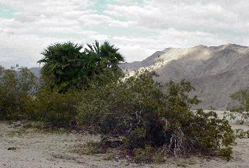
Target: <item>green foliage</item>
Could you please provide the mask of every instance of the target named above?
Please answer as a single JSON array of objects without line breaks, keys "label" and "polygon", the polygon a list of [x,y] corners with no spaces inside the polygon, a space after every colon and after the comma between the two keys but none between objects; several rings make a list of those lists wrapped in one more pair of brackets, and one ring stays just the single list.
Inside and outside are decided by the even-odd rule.
[{"label": "green foliage", "polygon": [[69,42],[67,43],[61,43],[63,44],[58,43],[50,46],[43,52],[44,58],[38,61],[38,63],[43,63],[44,65],[42,69],[42,76],[44,80],[53,90],[54,86],[58,88],[60,92],[64,92],[68,90],[70,88],[78,87],[82,83],[79,72],[83,69],[84,65],[83,65],[85,57],[82,53],[81,51],[83,47],[80,45]]},{"label": "green foliage", "polygon": [[205,113],[201,110],[198,110],[194,116],[192,116],[190,120],[187,121],[191,124],[189,124],[186,130],[187,138],[192,141],[196,141],[198,143],[192,143],[192,147],[190,149],[200,150],[209,153],[213,153],[211,152],[219,150],[223,150],[225,151],[229,149],[231,144],[234,142],[235,138],[233,134],[233,131],[230,126],[228,121],[224,119],[219,119],[216,113],[215,112],[211,112]]},{"label": "green foliage", "polygon": [[223,119],[219,119],[215,112],[204,113],[201,109],[195,112],[191,111],[191,106],[199,102],[196,97],[191,98],[187,95],[193,89],[189,82],[183,81],[179,83],[170,82],[164,86],[153,81],[152,74],[145,73],[141,75],[109,84],[104,87],[91,89],[84,92],[82,96],[84,97],[78,108],[79,113],[78,120],[81,125],[92,133],[99,133],[106,136],[110,139],[114,138],[118,138],[122,140],[123,148],[131,153],[136,149],[142,150],[149,146],[153,148],[165,148],[167,154],[177,156],[192,153],[213,154],[222,150],[228,150],[234,141],[233,131],[227,121]]},{"label": "green foliage", "polygon": [[38,88],[38,81],[34,75],[26,68],[18,68],[18,67],[10,69],[5,69],[1,67],[0,70],[0,119],[9,119],[7,120],[20,119],[27,118],[30,113],[33,113],[33,101],[34,97],[33,97]]},{"label": "green foliage", "polygon": [[131,131],[131,132],[128,136],[123,139],[123,143],[125,148],[130,149],[141,148],[145,148],[146,132],[147,131],[143,128],[136,128],[135,130]]},{"label": "green foliage", "polygon": [[115,79],[121,76],[122,75],[122,71],[119,67],[120,62],[124,62],[124,57],[117,51],[120,50],[114,47],[116,46],[112,45],[111,46],[108,42],[104,42],[101,46],[98,42],[96,40],[94,44],[88,44],[88,48],[85,49],[86,59],[86,66],[87,68],[82,72],[84,77],[85,75],[87,79],[87,84],[91,87],[99,86],[103,86],[107,84],[111,80]]},{"label": "green foliage", "polygon": [[227,159],[228,162],[232,157],[231,156],[233,152],[232,153],[232,148],[230,147],[226,148],[224,148],[220,150],[220,156],[221,156]]},{"label": "green foliage", "polygon": [[64,93],[70,89],[79,89],[92,87],[102,85],[119,76],[123,73],[117,65],[125,59],[118,53],[118,49],[106,42],[100,46],[97,41],[92,45],[88,44],[88,48],[83,51],[83,47],[78,44],[74,44],[70,42],[66,43],[60,43],[50,46],[43,52],[44,58],[39,61],[39,63],[43,63],[42,74],[44,80],[47,85],[51,87],[52,91],[56,87],[58,91]]},{"label": "green foliage", "polygon": [[77,124],[75,118],[77,116],[76,107],[78,103],[80,100],[79,96],[80,92],[73,90],[71,90],[64,94],[56,92],[56,91],[52,92],[51,93],[49,89],[43,88],[38,92],[37,97],[35,101],[36,107],[36,114],[37,120],[43,121],[47,123],[53,128],[57,127],[70,128],[76,128]]},{"label": "green foliage", "polygon": [[40,120],[50,123],[51,126],[56,127],[69,127],[71,128],[77,125],[75,118],[77,116],[76,107],[79,101],[79,95],[82,89],[92,88],[105,85],[105,84],[117,79],[123,74],[118,66],[118,64],[125,59],[118,53],[118,49],[106,42],[101,47],[97,41],[92,45],[88,44],[88,49],[83,50],[83,46],[69,42],[68,43],[56,44],[50,46],[42,53],[45,57],[38,62],[44,64],[42,71],[42,76],[45,83],[44,87],[38,93],[35,103],[37,108],[36,113],[36,117]]}]

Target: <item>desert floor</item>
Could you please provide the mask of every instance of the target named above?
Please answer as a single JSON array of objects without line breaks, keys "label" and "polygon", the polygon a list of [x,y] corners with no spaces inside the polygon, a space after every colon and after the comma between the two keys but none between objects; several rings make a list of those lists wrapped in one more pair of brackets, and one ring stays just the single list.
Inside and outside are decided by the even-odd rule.
[{"label": "desert floor", "polygon": [[[98,140],[100,137],[71,133],[47,133],[31,129],[26,130],[17,124],[9,124],[5,122],[0,122],[0,168],[136,168],[174,168],[179,167],[200,168],[198,167],[207,168],[249,168],[249,139],[237,139],[237,143],[234,147],[233,159],[228,162],[218,158],[200,158],[194,157],[186,159],[174,158],[170,158],[163,164],[137,164],[129,163],[124,160],[106,160],[104,155],[96,155],[92,156],[86,155],[80,155],[72,151],[79,144],[83,144],[89,141]],[[249,129],[249,124],[239,125],[234,122],[232,125],[235,128]]]}]

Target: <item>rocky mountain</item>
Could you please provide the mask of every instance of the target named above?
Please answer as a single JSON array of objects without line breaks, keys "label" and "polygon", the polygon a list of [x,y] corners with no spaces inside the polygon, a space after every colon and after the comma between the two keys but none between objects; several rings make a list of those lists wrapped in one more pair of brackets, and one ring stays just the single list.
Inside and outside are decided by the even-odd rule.
[{"label": "rocky mountain", "polygon": [[127,63],[121,65],[121,68],[128,73],[133,74],[134,70],[141,71],[145,69],[156,71],[155,72],[160,76],[154,79],[161,82],[167,82],[171,80],[178,81],[185,79],[191,82],[196,89],[195,95],[196,93],[202,102],[200,106],[206,109],[213,107],[219,110],[224,110],[232,105],[233,103],[230,98],[231,94],[242,89],[246,89],[249,85],[249,47],[232,44],[226,44],[228,45],[214,46],[198,46],[186,49],[176,48],[168,48],[162,51],[156,53],[144,60],[139,62]]}]

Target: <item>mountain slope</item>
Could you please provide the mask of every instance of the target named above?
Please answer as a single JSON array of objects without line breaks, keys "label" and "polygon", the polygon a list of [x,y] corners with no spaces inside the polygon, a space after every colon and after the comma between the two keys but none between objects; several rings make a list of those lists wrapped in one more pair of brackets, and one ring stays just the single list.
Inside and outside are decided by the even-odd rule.
[{"label": "mountain slope", "polygon": [[167,82],[171,80],[178,81],[185,79],[191,82],[196,89],[195,95],[196,93],[203,102],[199,105],[206,109],[213,107],[222,111],[233,104],[230,98],[231,94],[239,90],[247,88],[249,85],[249,49],[248,47],[231,44],[227,45],[206,47],[207,46],[198,46],[186,49],[172,49],[174,48],[167,49],[161,52],[155,57],[154,55],[140,62],[136,62],[136,66],[132,63],[126,65],[122,68],[129,72],[135,70],[147,69],[156,71],[159,76],[155,80],[162,82]]},{"label": "mountain slope", "polygon": [[33,67],[29,69],[36,77],[40,78],[41,74],[40,75],[41,71],[41,67]]}]

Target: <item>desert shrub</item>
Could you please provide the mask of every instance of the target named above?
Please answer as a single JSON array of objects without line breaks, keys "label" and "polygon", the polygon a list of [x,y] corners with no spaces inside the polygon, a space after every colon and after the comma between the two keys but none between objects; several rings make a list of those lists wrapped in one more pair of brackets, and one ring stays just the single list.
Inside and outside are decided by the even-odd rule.
[{"label": "desert shrub", "polygon": [[21,68],[15,67],[17,68],[8,69],[0,68],[0,119],[6,119],[11,120],[24,119],[28,118],[30,114],[34,113],[34,108],[33,104],[34,96],[37,91],[38,87],[38,81],[36,77],[26,68]]},{"label": "desert shrub", "polygon": [[188,94],[193,88],[189,82],[183,81],[179,83],[170,82],[164,85],[154,82],[150,73],[146,73],[141,75],[107,85],[105,87],[89,89],[82,94],[83,99],[78,108],[78,115],[77,119],[80,124],[91,133],[99,133],[110,139],[120,139],[122,142],[122,149],[132,156],[138,156],[143,155],[143,151],[149,146],[154,149],[164,148],[168,155],[183,156],[188,154],[199,153],[210,155],[219,153],[224,155],[224,153],[231,155],[230,151],[230,147],[234,141],[233,131],[228,123],[225,119],[219,119],[217,115],[213,112],[205,113],[201,109],[195,112],[191,111],[192,105],[198,103],[197,97],[190,98]]},{"label": "desert shrub", "polygon": [[233,113],[237,115],[238,116],[237,114],[239,114],[241,117],[239,122],[242,123],[243,123],[247,120],[248,122],[249,116],[249,91],[248,89],[246,90],[242,90],[235,93],[231,95],[232,100],[236,101],[238,105],[233,107],[230,109],[229,109],[232,113],[230,114],[231,118],[235,119],[236,118],[234,114],[233,116]]},{"label": "desert shrub", "polygon": [[56,91],[52,92],[44,86],[37,94],[37,96],[35,102],[36,110],[35,112],[36,120],[43,121],[53,128],[63,127],[64,128],[76,128],[77,124],[75,118],[77,116],[76,109],[77,104],[79,101],[79,95],[80,93],[74,90],[71,90],[66,93],[60,93]]},{"label": "desert shrub", "polygon": [[236,137],[240,139],[247,138],[249,138],[249,130],[246,131],[242,129],[236,129]]},{"label": "desert shrub", "polygon": [[162,150],[159,150],[150,146],[146,146],[143,148],[136,148],[131,152],[133,152],[132,154],[133,158],[132,158],[134,162],[139,163],[141,162],[146,163],[152,163],[150,162],[156,163],[160,163],[164,162],[164,159],[165,155]]},{"label": "desert shrub", "polygon": [[103,149],[101,148],[103,148],[100,144],[99,142],[98,142],[91,141],[87,143],[79,146],[77,145],[74,150],[74,152],[81,153],[79,154],[91,155],[103,153]]}]

